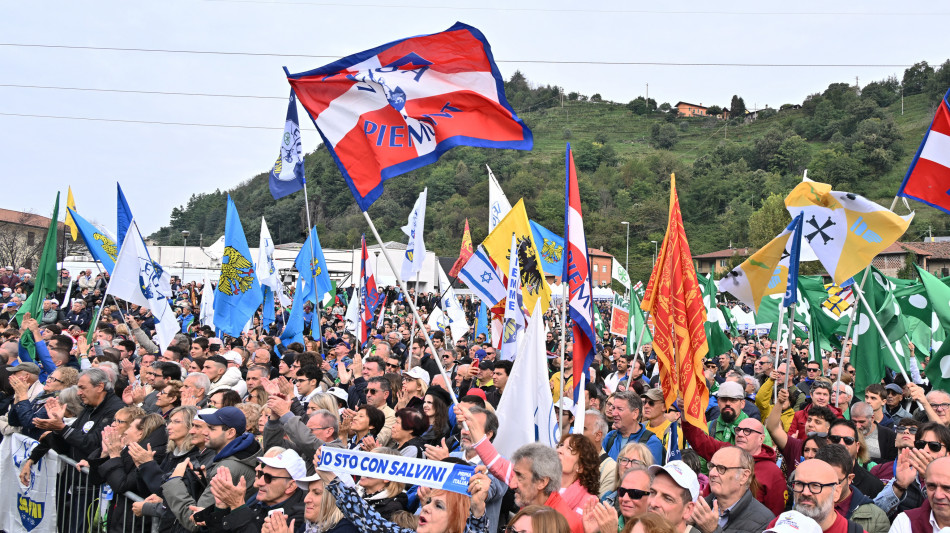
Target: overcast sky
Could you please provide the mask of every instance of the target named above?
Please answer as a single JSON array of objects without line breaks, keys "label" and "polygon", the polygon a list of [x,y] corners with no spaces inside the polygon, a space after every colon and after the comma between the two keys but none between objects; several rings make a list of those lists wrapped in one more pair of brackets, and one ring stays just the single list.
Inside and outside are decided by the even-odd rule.
[{"label": "overcast sky", "polygon": [[[588,95],[599,92],[605,99],[626,102],[646,91],[658,101],[728,105],[733,93],[743,96],[748,108],[797,103],[833,82],[865,83],[902,73],[904,68],[922,59],[937,65],[950,55],[946,33],[950,10],[943,2],[696,2],[595,2],[475,0],[437,3],[430,0],[383,0],[343,2],[243,0],[168,1],[156,2],[3,2],[0,6],[0,155],[4,184],[0,207],[49,215],[56,192],[72,187],[80,213],[115,230],[115,181],[120,181],[144,234],[167,224],[172,207],[184,204],[191,194],[231,188],[268,168],[277,156],[289,87],[281,67],[300,72],[398,38],[441,31],[462,20],[486,34],[505,79],[519,68],[532,83],[556,85]],[[302,118],[304,150],[315,149],[318,138],[312,124]],[[713,66],[708,64],[801,65],[805,66]],[[65,87],[84,90],[28,88],[22,86]],[[144,94],[139,91],[212,95]]]}]

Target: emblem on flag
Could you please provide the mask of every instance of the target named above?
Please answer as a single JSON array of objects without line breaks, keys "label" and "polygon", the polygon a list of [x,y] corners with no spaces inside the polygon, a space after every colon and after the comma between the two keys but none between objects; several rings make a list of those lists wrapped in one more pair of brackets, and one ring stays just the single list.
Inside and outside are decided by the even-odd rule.
[{"label": "emblem on flag", "polygon": [[222,261],[221,274],[219,278],[218,286],[220,291],[225,294],[234,296],[245,292],[252,287],[254,279],[254,267],[250,260],[243,256],[239,251],[232,247],[226,247],[224,251],[223,257],[227,261]]}]

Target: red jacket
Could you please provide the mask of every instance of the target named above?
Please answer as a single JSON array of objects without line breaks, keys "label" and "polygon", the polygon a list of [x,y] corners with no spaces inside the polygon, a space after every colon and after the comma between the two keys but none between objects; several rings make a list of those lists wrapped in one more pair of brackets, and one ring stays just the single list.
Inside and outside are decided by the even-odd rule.
[{"label": "red jacket", "polygon": [[[777,516],[784,511],[786,502],[788,496],[786,480],[780,468],[776,465],[777,453],[773,448],[763,445],[758,453],[754,455],[755,463],[755,477],[761,487],[755,497]],[[733,445],[715,439],[709,436],[701,429],[684,420],[682,425],[685,438],[701,457],[709,461],[718,450]]]},{"label": "red jacket", "polygon": [[[808,413],[814,404],[809,403],[804,409],[795,413],[787,434],[792,437],[798,438],[803,440],[807,437],[807,433],[805,429],[805,422],[807,421]],[[830,404],[828,406],[838,418],[842,418],[842,411]]]}]

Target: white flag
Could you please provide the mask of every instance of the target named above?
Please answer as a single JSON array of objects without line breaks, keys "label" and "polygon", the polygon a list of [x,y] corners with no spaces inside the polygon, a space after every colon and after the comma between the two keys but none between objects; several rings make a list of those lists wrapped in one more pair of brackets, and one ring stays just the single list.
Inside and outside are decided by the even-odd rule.
[{"label": "white flag", "polygon": [[409,238],[401,271],[402,280],[408,280],[417,274],[422,268],[426,253],[423,235],[425,216],[427,192],[427,187],[420,194],[409,217],[407,225],[400,228]]},{"label": "white flag", "polygon": [[526,329],[521,353],[515,361],[506,388],[508,394],[503,395],[496,411],[499,421],[498,434],[493,444],[502,456],[510,457],[521,446],[535,441],[552,447],[556,445],[559,431],[554,409],[552,393],[548,380],[545,344],[544,323],[539,300]]},{"label": "white flag", "polygon": [[612,278],[616,280],[629,290],[630,288],[630,279],[628,274],[626,270],[622,267],[618,261],[614,258],[612,261],[612,265],[611,270],[612,274]]},{"label": "white flag", "polygon": [[497,180],[489,167],[486,165],[489,175],[489,202],[490,206],[489,223],[489,234],[493,231],[497,225],[512,208]]},{"label": "white flag", "polygon": [[108,290],[110,294],[134,304],[143,306],[149,309],[154,317],[159,346],[164,351],[180,330],[178,320],[170,304],[172,296],[170,285],[170,275],[157,263],[152,261],[135,225],[135,231],[128,231],[117,258]]},{"label": "white flag", "polygon": [[448,277],[439,264],[439,285],[440,289],[444,294],[441,300],[442,309],[448,320],[449,325],[451,329],[453,344],[456,343],[467,335],[471,328],[466,319],[465,313],[458,299],[456,294],[449,281]]},{"label": "white flag", "polygon": [[513,233],[511,241],[508,281],[501,345],[501,359],[506,360],[514,360],[518,353],[517,344],[518,332],[524,328],[524,315],[521,302],[520,277],[517,242],[517,237]]},{"label": "white flag", "polygon": [[204,273],[204,282],[202,292],[199,319],[200,325],[207,326],[214,328],[213,322],[214,310],[214,306],[213,308],[215,290],[213,286],[207,270]]},{"label": "white flag", "polygon": [[356,285],[352,293],[345,315],[345,331],[351,332],[354,336],[358,336],[360,315],[360,290],[359,285]]},{"label": "white flag", "polygon": [[259,250],[256,267],[259,281],[262,287],[265,286],[269,287],[282,306],[288,306],[291,302],[289,298],[284,294],[283,285],[274,261],[274,255],[275,249],[274,242],[270,234],[266,221],[262,216]]}]

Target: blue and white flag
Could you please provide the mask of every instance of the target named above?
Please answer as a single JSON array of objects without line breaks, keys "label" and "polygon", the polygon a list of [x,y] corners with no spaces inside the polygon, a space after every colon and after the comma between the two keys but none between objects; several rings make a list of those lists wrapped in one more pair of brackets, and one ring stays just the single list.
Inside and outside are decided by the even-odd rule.
[{"label": "blue and white flag", "polygon": [[488,320],[487,307],[485,303],[481,301],[474,328],[476,337],[481,334],[485,335],[486,340],[490,340],[489,325]]},{"label": "blue and white flag", "polygon": [[504,193],[504,192],[490,168],[486,165],[489,176],[489,202],[490,206],[489,221],[489,234],[493,231],[497,225],[507,214],[512,208],[510,203]]},{"label": "blue and white flag", "polygon": [[176,333],[180,332],[180,325],[171,305],[173,294],[170,284],[170,275],[156,262],[151,259],[146,246],[136,227],[132,225],[126,235],[126,240],[116,261],[109,285],[109,293],[130,303],[149,308],[155,320],[155,327],[159,346],[164,351],[173,340]]},{"label": "blue and white flag", "polygon": [[514,233],[511,240],[508,282],[502,333],[501,352],[501,359],[513,361],[518,354],[517,346],[518,332],[524,328],[524,315],[521,302],[520,277],[517,237]]},{"label": "blue and white flag", "polygon": [[275,296],[279,296],[282,305],[286,305],[286,298],[283,294],[283,286],[280,276],[273,259],[275,247],[265,220],[262,216],[258,256],[256,267],[259,281],[264,297],[264,302],[262,316],[262,323],[266,329],[276,320],[275,305]]},{"label": "blue and white flag", "polygon": [[200,307],[199,321],[202,326],[206,326],[213,327],[214,307],[214,298],[215,290],[207,270],[205,270],[203,276],[203,283]]},{"label": "blue and white flag", "polygon": [[324,298],[332,289],[329,272],[316,227],[313,227],[307,239],[295,259],[295,267],[297,268],[299,277],[304,280],[303,289],[304,302],[312,302],[315,306],[322,302]]},{"label": "blue and white flag", "polygon": [[114,269],[117,256],[119,251],[115,238],[106,230],[97,228],[90,223],[71,208],[67,208],[76,224],[80,234],[94,260],[100,262],[105,270],[111,275]]},{"label": "blue and white flag", "polygon": [[300,275],[297,280],[292,306],[283,331],[280,337],[282,344],[286,346],[294,342],[304,343],[303,333],[305,325],[304,317],[305,291],[302,286],[304,277]]},{"label": "blue and white flag", "polygon": [[130,208],[119,183],[117,181],[117,234],[118,240],[115,242],[122,243],[125,241],[126,233],[129,227],[132,222],[133,218]]},{"label": "blue and white flag", "polygon": [[302,152],[302,147],[296,103],[296,96],[291,89],[288,108],[280,150],[280,154],[269,175],[269,185],[272,196],[277,199],[300,190],[305,186],[304,162]]},{"label": "blue and white flag", "polygon": [[555,276],[562,276],[564,269],[564,239],[553,232],[545,228],[531,219],[530,224],[533,238],[540,254],[540,260],[542,268],[545,274]]},{"label": "blue and white flag", "polygon": [[225,333],[233,337],[240,336],[244,328],[263,301],[263,296],[248,246],[246,237],[235,205],[229,194],[227,204],[224,250],[219,279],[214,298],[214,325]]},{"label": "blue and white flag", "polygon": [[491,307],[506,297],[507,291],[502,277],[498,272],[496,267],[489,257],[483,246],[479,245],[466,264],[462,267],[459,276],[481,301]]},{"label": "blue and white flag", "polygon": [[789,250],[788,267],[788,277],[786,293],[783,300],[783,304],[786,308],[798,301],[798,277],[800,261],[804,213],[800,212],[795,218],[792,223],[793,229],[793,233],[790,239],[791,245]]},{"label": "blue and white flag", "polygon": [[427,187],[420,194],[409,216],[408,224],[400,229],[409,237],[401,270],[401,276],[402,280],[408,280],[415,276],[422,268],[426,254],[426,250],[423,235],[426,207]]},{"label": "blue and white flag", "polygon": [[409,486],[416,485],[445,490],[467,495],[469,480],[474,474],[475,466],[467,464],[460,464],[368,452],[323,446],[320,452],[320,470],[330,471],[336,474],[345,473],[357,476],[395,481]]},{"label": "blue and white flag", "polygon": [[441,299],[441,306],[444,313],[448,320],[448,324],[451,329],[453,345],[461,339],[465,337],[471,329],[467,321],[464,309],[462,308],[454,289],[451,285],[448,277],[442,268],[438,263],[439,281],[439,287],[443,295]]}]

